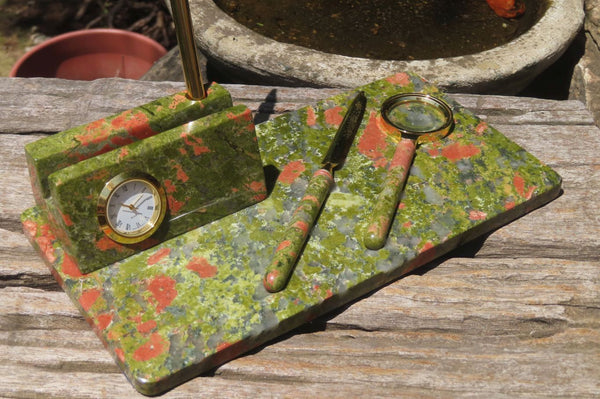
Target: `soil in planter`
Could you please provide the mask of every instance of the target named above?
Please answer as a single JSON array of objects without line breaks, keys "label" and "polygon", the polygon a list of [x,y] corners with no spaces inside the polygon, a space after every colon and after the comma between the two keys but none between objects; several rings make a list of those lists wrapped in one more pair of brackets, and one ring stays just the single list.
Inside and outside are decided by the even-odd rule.
[{"label": "soil in planter", "polygon": [[364,58],[392,60],[410,60],[440,58],[472,54],[493,48],[509,42],[525,32],[537,22],[547,7],[546,0],[525,0],[526,10],[524,15],[515,19],[505,19],[496,15],[484,0],[326,0],[303,1],[293,0],[214,0],[217,5],[241,24],[263,35],[278,41],[302,46],[326,52]]}]

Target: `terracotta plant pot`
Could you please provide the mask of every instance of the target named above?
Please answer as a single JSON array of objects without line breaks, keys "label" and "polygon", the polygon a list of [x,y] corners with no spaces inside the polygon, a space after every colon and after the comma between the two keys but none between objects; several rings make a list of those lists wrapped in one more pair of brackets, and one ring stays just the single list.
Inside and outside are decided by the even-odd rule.
[{"label": "terracotta plant pot", "polygon": [[36,46],[22,57],[13,67],[9,76],[14,77],[52,77],[77,80],[93,80],[98,78],[117,77],[137,79],[150,69],[154,62],[167,53],[165,48],[150,38],[130,31],[111,29],[92,29],[71,32],[54,37]]}]

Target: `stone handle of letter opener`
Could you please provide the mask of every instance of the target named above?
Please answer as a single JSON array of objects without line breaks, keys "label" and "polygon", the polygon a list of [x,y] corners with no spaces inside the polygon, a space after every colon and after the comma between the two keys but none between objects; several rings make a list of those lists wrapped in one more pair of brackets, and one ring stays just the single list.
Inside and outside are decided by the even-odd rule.
[{"label": "stone handle of letter opener", "polygon": [[283,289],[286,285],[291,275],[299,255],[317,218],[321,208],[329,193],[334,182],[332,173],[325,169],[319,169],[313,175],[309,182],[304,196],[295,211],[284,234],[283,238],[275,252],[274,259],[266,271],[263,280],[263,284],[269,292],[277,292]]},{"label": "stone handle of letter opener", "polygon": [[397,145],[382,191],[378,194],[374,208],[369,217],[369,221],[364,236],[364,244],[368,249],[377,250],[381,248],[385,245],[390,227],[398,206],[399,200],[413,160],[416,148],[416,141],[412,139],[401,139]]}]

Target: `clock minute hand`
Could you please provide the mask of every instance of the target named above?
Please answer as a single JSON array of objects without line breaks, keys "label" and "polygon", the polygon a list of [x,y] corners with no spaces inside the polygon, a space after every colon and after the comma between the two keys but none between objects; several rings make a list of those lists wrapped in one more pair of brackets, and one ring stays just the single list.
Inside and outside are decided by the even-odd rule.
[{"label": "clock minute hand", "polygon": [[150,196],[147,196],[137,205],[140,206],[145,202],[151,198]]},{"label": "clock minute hand", "polygon": [[143,196],[143,192],[137,195],[139,196],[137,198],[130,206],[136,209],[137,209],[137,204]]}]

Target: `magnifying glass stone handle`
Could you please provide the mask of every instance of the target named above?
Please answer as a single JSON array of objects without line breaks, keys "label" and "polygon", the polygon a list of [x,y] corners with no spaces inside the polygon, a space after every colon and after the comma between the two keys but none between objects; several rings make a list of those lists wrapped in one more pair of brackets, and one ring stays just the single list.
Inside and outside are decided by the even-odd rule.
[{"label": "magnifying glass stone handle", "polygon": [[398,144],[387,175],[382,191],[378,194],[374,208],[369,217],[369,221],[363,240],[364,244],[368,249],[377,250],[381,248],[385,245],[390,227],[398,206],[398,203],[414,157],[416,146],[415,141],[408,139],[403,139]]},{"label": "magnifying glass stone handle", "polygon": [[325,201],[334,182],[331,172],[325,169],[320,169],[313,174],[309,182],[304,196],[295,211],[284,234],[283,238],[276,250],[272,262],[266,271],[263,280],[264,287],[270,292],[277,292],[285,288],[301,251],[316,220],[322,206]]}]

